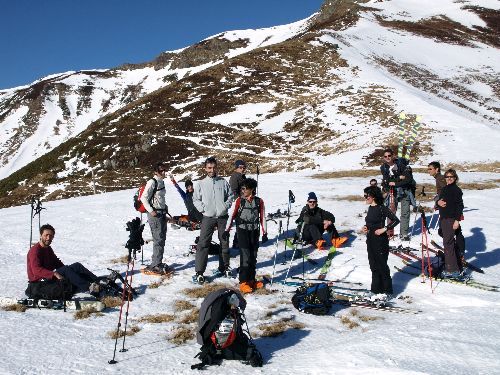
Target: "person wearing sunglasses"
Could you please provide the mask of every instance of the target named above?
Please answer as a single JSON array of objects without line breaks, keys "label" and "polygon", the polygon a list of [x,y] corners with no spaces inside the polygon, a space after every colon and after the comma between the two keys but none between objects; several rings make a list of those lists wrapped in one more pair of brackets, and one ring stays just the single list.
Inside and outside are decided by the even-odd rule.
[{"label": "person wearing sunglasses", "polygon": [[[369,205],[362,232],[367,235],[366,243],[369,263],[372,276],[371,291],[377,298],[386,300],[390,299],[393,292],[390,270],[387,264],[389,249],[389,240],[387,231],[394,228],[400,222],[398,218],[384,203],[382,192],[378,187],[370,186],[364,189],[364,193],[365,203]],[[391,223],[386,225],[386,218],[390,219]]]},{"label": "person wearing sunglasses", "polygon": [[386,199],[386,205],[390,207],[390,191],[393,190],[394,204],[397,211],[398,202],[401,202],[401,215],[400,238],[405,241],[410,240],[408,233],[410,220],[410,206],[413,205],[415,211],[417,207],[415,196],[416,183],[413,178],[412,169],[408,164],[408,160],[404,158],[395,158],[391,149],[386,149],[383,154],[384,162],[380,168],[382,176],[382,187],[387,194]]},{"label": "person wearing sunglasses", "polygon": [[[245,173],[246,169],[246,164],[243,160],[239,159],[234,162],[235,167],[229,179],[229,183],[233,196],[234,200],[243,195],[241,190],[243,181],[246,179]],[[238,235],[236,231],[233,240],[232,246],[235,250],[239,247],[238,240]]]},{"label": "person wearing sunglasses", "polygon": [[166,166],[160,162],[154,166],[154,176],[146,183],[144,191],[140,199],[146,209],[148,221],[153,239],[153,252],[151,264],[144,268],[144,273],[154,275],[162,275],[170,271],[169,266],[163,262],[163,257],[167,231],[167,220],[168,208],[165,199],[165,188],[164,179],[166,172]]},{"label": "person wearing sunglasses", "polygon": [[239,273],[240,291],[243,293],[250,293],[263,287],[263,282],[256,280],[256,268],[259,243],[260,229],[262,232],[262,243],[268,242],[265,208],[263,199],[256,196],[257,181],[251,178],[247,178],[242,183],[241,191],[243,196],[237,198],[233,204],[230,211],[228,223],[224,235],[225,239],[229,240],[229,232],[234,220],[240,244],[240,262]]},{"label": "person wearing sunglasses", "polygon": [[[445,259],[444,271],[441,273],[441,277],[445,278],[462,279],[464,276],[461,272],[461,254],[458,253],[456,245],[455,232],[460,229],[460,221],[462,218],[464,206],[462,196],[462,190],[457,186],[458,176],[454,169],[448,169],[444,175],[447,184],[441,191],[437,204],[439,208],[440,220],[440,229],[442,234]],[[465,249],[465,239],[464,244]]]},{"label": "person wearing sunglasses", "polygon": [[322,237],[322,236],[325,231],[330,234],[332,245],[337,247],[347,240],[347,237],[340,237],[334,224],[335,222],[335,216],[331,213],[319,207],[317,196],[313,191],[308,194],[307,204],[303,208],[296,222],[298,225],[295,236],[296,240],[299,239],[306,243],[315,245],[317,249],[322,249],[325,242]]}]

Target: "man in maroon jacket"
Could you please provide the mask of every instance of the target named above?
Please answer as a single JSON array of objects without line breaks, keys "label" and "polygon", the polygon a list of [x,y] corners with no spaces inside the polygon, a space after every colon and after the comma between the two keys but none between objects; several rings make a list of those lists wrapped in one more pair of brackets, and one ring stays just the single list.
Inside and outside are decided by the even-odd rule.
[{"label": "man in maroon jacket", "polygon": [[66,267],[55,254],[53,250],[50,246],[55,234],[55,230],[50,224],[46,224],[40,227],[40,239],[38,243],[31,247],[27,255],[27,272],[30,285],[26,292],[29,297],[38,298],[34,296],[30,296],[30,291],[37,290],[37,292],[46,290],[53,289],[54,281],[61,281],[66,280],[71,284],[73,293],[85,292],[89,292],[93,295],[97,296],[99,292],[99,288],[98,277],[91,272],[79,263],[74,263]]}]

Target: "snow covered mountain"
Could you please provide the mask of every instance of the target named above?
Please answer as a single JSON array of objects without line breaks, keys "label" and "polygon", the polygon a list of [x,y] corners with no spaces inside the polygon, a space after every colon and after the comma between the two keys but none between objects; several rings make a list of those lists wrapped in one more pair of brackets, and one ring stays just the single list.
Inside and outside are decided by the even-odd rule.
[{"label": "snow covered mountain", "polygon": [[500,105],[499,3],[491,0],[455,1],[382,1],[326,0],[318,12],[307,19],[293,24],[264,29],[225,32],[182,50],[163,54],[151,63],[124,66],[113,70],[68,73],[43,79],[30,86],[0,92],[0,178],[0,206],[22,204],[32,193],[50,199],[91,193],[92,170],[99,191],[116,190],[138,185],[154,161],[164,160],[175,174],[197,176],[200,162],[210,154],[218,157],[227,174],[235,157],[244,158],[267,172],[290,170],[359,168],[376,164],[384,147],[397,145],[397,114],[404,109],[412,120],[417,113],[425,119],[412,157],[414,164],[425,163],[431,158],[462,164],[497,162],[497,155],[463,151],[493,148],[499,139]]}]

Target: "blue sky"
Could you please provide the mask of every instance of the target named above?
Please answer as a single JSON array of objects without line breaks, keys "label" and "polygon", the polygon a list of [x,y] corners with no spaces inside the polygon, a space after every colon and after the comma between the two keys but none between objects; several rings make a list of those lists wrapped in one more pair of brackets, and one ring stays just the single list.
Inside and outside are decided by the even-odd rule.
[{"label": "blue sky", "polygon": [[307,17],[319,9],[324,0],[200,0],[196,1],[142,0],[0,0],[0,90],[26,84],[47,75],[72,70],[110,68],[126,63],[138,63],[152,60],[163,51],[176,49],[193,44],[209,36],[229,30],[268,27],[293,22]]}]

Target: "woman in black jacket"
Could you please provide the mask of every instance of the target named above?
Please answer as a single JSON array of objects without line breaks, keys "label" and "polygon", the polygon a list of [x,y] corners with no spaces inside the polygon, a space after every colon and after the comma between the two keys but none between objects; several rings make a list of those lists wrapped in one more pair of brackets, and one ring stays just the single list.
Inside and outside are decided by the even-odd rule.
[{"label": "woman in black jacket", "polygon": [[[368,258],[372,275],[371,292],[375,294],[386,294],[389,299],[393,292],[391,275],[387,262],[389,251],[389,239],[387,233],[388,230],[393,228],[399,224],[399,220],[394,213],[387,208],[384,204],[384,199],[381,191],[378,187],[370,186],[364,189],[364,195],[365,201],[369,206],[365,221],[366,225],[362,229],[363,233],[367,233],[367,246]],[[392,222],[386,226],[386,218],[389,218]]]},{"label": "woman in black jacket", "polygon": [[445,258],[445,269],[441,275],[442,277],[453,278],[460,278],[460,271],[458,263],[458,259],[455,248],[455,232],[460,226],[460,221],[462,217],[464,206],[462,196],[462,191],[456,184],[458,180],[458,175],[454,169],[448,169],[444,174],[447,185],[441,191],[437,204],[439,208],[440,220],[440,226],[442,233]]}]

